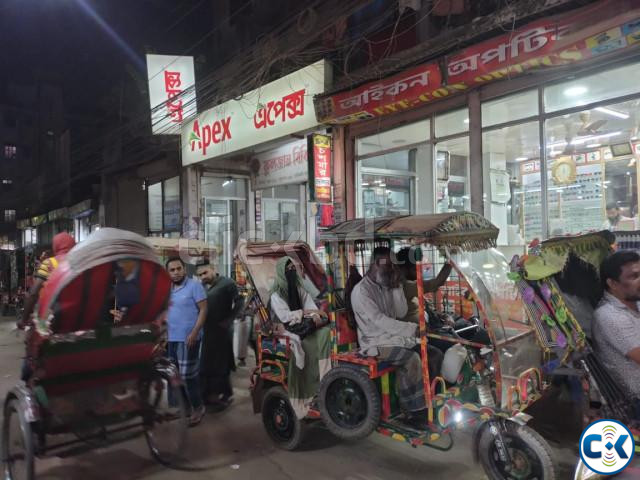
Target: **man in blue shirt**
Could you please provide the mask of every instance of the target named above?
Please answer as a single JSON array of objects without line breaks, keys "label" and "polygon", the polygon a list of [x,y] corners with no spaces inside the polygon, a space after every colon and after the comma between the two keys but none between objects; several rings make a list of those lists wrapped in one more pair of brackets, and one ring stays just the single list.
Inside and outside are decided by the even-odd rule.
[{"label": "man in blue shirt", "polygon": [[178,367],[185,384],[192,411],[190,420],[192,425],[199,424],[205,413],[205,408],[202,401],[199,380],[199,376],[201,332],[206,319],[207,309],[207,296],[201,283],[187,277],[184,263],[179,257],[174,257],[167,260],[166,267],[172,281],[171,295],[168,316],[168,356]]}]

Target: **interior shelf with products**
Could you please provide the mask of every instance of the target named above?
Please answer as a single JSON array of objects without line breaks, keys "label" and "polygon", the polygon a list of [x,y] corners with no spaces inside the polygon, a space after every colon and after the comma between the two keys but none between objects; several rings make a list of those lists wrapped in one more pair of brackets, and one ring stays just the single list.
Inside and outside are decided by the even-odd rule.
[{"label": "interior shelf with products", "polygon": [[[548,190],[549,231],[550,235],[560,235],[601,229],[604,220],[603,207],[605,186],[600,165],[590,165],[577,168],[575,180],[569,184],[556,185],[552,178],[549,178],[547,190]],[[523,181],[519,189],[514,192],[520,200],[521,206],[521,216],[526,238],[530,239],[542,236],[542,208],[541,187],[538,172],[532,173],[529,182]]]}]

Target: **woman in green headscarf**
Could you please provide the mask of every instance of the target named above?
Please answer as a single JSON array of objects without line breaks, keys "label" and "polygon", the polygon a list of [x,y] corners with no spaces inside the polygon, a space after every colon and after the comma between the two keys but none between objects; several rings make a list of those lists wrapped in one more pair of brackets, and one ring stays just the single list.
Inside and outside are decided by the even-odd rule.
[{"label": "woman in green headscarf", "polygon": [[285,330],[284,334],[290,338],[294,358],[290,360],[288,371],[288,393],[293,408],[299,418],[306,416],[312,401],[318,390],[320,381],[331,367],[330,360],[331,344],[330,329],[322,326],[326,324],[326,314],[318,309],[312,297],[305,289],[293,261],[290,257],[283,257],[276,263],[276,273],[270,299],[271,313],[273,319],[289,326],[302,322],[304,318],[312,318],[319,328],[301,340],[299,336]]}]

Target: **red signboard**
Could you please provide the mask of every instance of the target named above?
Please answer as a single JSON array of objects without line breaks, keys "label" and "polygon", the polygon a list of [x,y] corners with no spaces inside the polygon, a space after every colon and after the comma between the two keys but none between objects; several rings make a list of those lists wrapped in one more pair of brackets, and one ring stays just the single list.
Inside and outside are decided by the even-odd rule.
[{"label": "red signboard", "polygon": [[[322,101],[316,105],[316,113],[320,121],[332,120],[338,123],[345,123],[379,116],[410,108],[429,101],[433,98],[448,95],[448,89],[442,86],[442,80],[438,66],[436,62],[423,65],[378,82],[370,83],[351,91],[340,93],[327,98],[327,102]],[[433,95],[435,90],[443,90],[437,94]]]},{"label": "red signboard", "polygon": [[538,20],[499,37],[478,44],[445,58],[446,72],[442,75],[436,62],[421,66],[378,82],[372,82],[353,90],[317,99],[315,103],[317,120],[327,123],[347,123],[403,111],[492,81],[511,78],[530,70],[574,63],[614,52],[619,52],[640,42],[640,4],[631,0],[608,0],[594,4],[580,10],[545,19]]},{"label": "red signboard", "polygon": [[331,202],[331,158],[330,137],[325,135],[313,134],[313,140],[314,182],[315,200],[321,203],[325,202],[327,203]]},{"label": "red signboard", "polygon": [[461,88],[484,84],[495,80],[512,77],[529,70],[573,63],[622,49],[640,41],[640,10],[630,11],[623,6],[624,2],[609,2],[600,3],[582,10],[530,23],[512,32],[468,48],[459,53],[446,58],[448,84],[459,84]]}]

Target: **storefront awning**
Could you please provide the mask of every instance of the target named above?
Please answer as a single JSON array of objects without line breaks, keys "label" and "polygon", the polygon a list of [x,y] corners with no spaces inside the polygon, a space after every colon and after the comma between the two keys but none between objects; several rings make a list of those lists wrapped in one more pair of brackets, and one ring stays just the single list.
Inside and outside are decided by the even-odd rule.
[{"label": "storefront awning", "polygon": [[498,80],[509,79],[528,72],[583,62],[637,48],[640,44],[640,5],[628,0],[608,0],[585,7],[581,9],[534,21],[515,30],[449,55],[440,60],[435,60],[385,79],[368,83],[355,89],[338,93],[317,96],[314,101],[317,119],[320,123],[345,124],[409,110]]},{"label": "storefront awning", "polygon": [[23,230],[31,227],[31,219],[20,219],[22,220],[17,220],[16,224],[17,228]]},{"label": "storefront awning", "polygon": [[68,213],[68,209],[66,207],[58,209],[49,212],[47,215],[49,221],[52,221],[60,219],[67,218]]},{"label": "storefront awning", "polygon": [[77,218],[86,216],[91,214],[92,210],[92,203],[91,199],[87,199],[68,208],[68,218]]},{"label": "storefront awning", "polygon": [[47,222],[48,218],[47,214],[43,214],[41,215],[35,216],[31,218],[31,225],[35,227],[43,224]]}]

